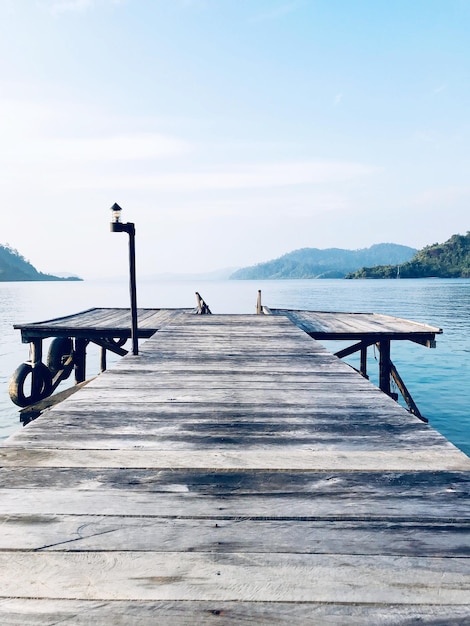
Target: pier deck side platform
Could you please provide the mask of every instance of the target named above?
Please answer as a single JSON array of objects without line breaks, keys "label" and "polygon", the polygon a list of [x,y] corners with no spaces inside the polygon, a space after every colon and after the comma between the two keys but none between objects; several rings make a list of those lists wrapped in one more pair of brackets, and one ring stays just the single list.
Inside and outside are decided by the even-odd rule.
[{"label": "pier deck side platform", "polygon": [[0,624],[82,624],[118,625],[183,624],[465,624],[470,622],[469,500],[470,458],[329,352],[283,315],[186,315],[175,317],[141,345],[139,356],[127,355],[79,391],[8,439],[0,448]]}]

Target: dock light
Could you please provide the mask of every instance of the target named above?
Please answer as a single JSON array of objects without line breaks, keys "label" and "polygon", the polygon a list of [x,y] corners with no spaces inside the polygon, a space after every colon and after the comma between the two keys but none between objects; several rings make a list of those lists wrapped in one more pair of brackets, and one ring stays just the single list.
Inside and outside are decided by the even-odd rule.
[{"label": "dock light", "polygon": [[138,355],[138,339],[137,316],[136,280],[135,257],[135,224],[130,222],[126,223],[121,223],[121,216],[122,208],[116,203],[111,207],[112,217],[112,221],[110,225],[111,232],[126,232],[129,236],[129,283],[131,311],[131,326],[132,350],[134,355]]},{"label": "dock light", "polygon": [[115,223],[120,223],[121,219],[121,215],[122,209],[116,202],[111,208],[112,216],[112,222]]}]

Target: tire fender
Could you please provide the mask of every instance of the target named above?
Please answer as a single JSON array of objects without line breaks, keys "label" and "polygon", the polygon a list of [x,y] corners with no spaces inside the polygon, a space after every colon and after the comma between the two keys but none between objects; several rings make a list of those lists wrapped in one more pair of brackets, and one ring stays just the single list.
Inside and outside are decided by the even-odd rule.
[{"label": "tire fender", "polygon": [[51,373],[45,364],[41,363],[37,364],[34,369],[34,376],[39,378],[38,386],[39,391],[36,393],[31,392],[30,395],[26,395],[24,388],[26,379],[30,376],[33,376],[33,368],[31,363],[22,363],[15,371],[10,379],[9,388],[9,394],[11,399],[17,406],[24,407],[29,406],[50,395],[52,388],[52,377]]}]

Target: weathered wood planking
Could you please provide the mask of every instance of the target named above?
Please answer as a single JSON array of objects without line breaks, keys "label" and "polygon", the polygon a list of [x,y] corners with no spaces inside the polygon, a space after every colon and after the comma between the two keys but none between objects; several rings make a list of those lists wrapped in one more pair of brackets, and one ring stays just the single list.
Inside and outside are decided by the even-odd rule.
[{"label": "weathered wood planking", "polygon": [[340,597],[343,603],[379,603],[439,604],[435,589],[445,590],[446,603],[468,605],[468,587],[465,582],[467,572],[465,560],[434,557],[413,557],[283,553],[256,553],[168,552],[92,551],[83,552],[46,551],[42,552],[16,551],[12,553],[0,553],[0,569],[9,571],[10,576],[2,582],[2,593],[12,597],[37,598],[39,592],[44,599],[128,600],[167,600],[190,601],[196,600],[270,602],[298,602],[311,601],[313,595],[318,603],[333,603]]},{"label": "weathered wood planking", "polygon": [[469,515],[468,497],[470,460],[434,430],[420,422],[284,318],[263,316],[186,316],[176,318],[141,346],[141,355],[125,357],[110,370],[9,439],[0,450],[0,623],[9,625],[70,623],[129,624],[284,623],[307,624],[465,624],[470,620]]},{"label": "weathered wood planking", "polygon": [[266,309],[272,315],[285,316],[300,328],[315,338],[351,339],[364,338],[368,336],[381,336],[393,339],[409,339],[415,337],[421,337],[432,342],[436,334],[442,333],[442,329],[425,324],[382,314],[370,313],[325,312],[284,309]]},{"label": "weathered wood planking", "polygon": [[[114,626],[127,626],[134,624],[141,626],[174,626],[190,626],[211,624],[289,624],[315,626],[326,624],[336,626],[347,624],[370,624],[385,626],[394,626],[398,624],[431,624],[435,626],[454,626],[468,623],[468,613],[465,606],[383,605],[360,605],[335,603],[319,604],[314,602],[292,603],[274,602],[206,601],[188,602],[168,601],[94,601],[15,599],[2,606],[2,617],[9,626],[72,624],[76,626],[88,626],[92,624],[108,624]],[[452,610],[452,622],[448,621]]]},{"label": "weathered wood planking", "polygon": [[[83,337],[92,339],[96,337],[106,337],[113,338],[130,333],[131,319],[130,310],[122,308],[93,308],[82,312],[45,321],[13,325],[21,331],[22,339],[25,343],[37,338],[61,336]],[[140,308],[137,310],[138,316],[138,331],[139,337],[148,338],[160,328],[166,324],[182,315],[185,316],[191,313],[193,309],[144,309]]]},{"label": "weathered wood planking", "polygon": [[307,553],[406,556],[414,556],[419,542],[421,556],[443,557],[450,552],[457,557],[469,557],[469,525],[464,522],[401,521],[398,525],[393,522],[352,520],[234,519],[219,519],[217,523],[217,544],[213,540],[215,522],[211,519],[171,519],[153,516],[104,516],[42,515],[35,514],[28,517],[1,516],[0,549],[8,549],[13,545],[19,550],[44,550],[67,551],[75,548],[81,550],[187,552],[220,552],[271,553],[274,545],[279,553]]}]

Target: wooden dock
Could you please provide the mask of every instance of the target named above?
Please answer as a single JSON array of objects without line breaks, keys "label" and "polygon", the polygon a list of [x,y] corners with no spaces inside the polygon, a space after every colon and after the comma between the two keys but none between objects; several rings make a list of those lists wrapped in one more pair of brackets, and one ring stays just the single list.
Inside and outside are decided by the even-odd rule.
[{"label": "wooden dock", "polygon": [[469,458],[318,343],[284,315],[181,315],[172,319],[141,345],[139,357],[128,355],[69,398],[44,414],[0,446],[0,625],[100,624],[105,626],[171,624],[429,624],[470,624],[470,554]]}]

